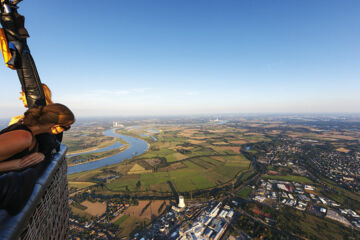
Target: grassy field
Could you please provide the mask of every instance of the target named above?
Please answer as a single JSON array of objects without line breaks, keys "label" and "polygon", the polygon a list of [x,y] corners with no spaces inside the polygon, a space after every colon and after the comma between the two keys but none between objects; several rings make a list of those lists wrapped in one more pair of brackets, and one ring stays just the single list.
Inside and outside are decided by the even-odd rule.
[{"label": "grassy field", "polygon": [[269,179],[285,181],[294,182],[302,183],[307,184],[311,184],[314,182],[309,179],[305,177],[301,176],[291,175],[280,176],[270,175],[263,175],[263,179]]},{"label": "grassy field", "polygon": [[[184,168],[166,172],[156,172],[130,176],[124,176],[117,180],[106,185],[111,191],[124,191],[127,186],[130,191],[150,191],[169,192],[170,190],[168,185],[168,181],[171,181],[175,188],[179,192],[184,192],[213,187],[219,184],[222,184],[232,179],[241,171],[249,168],[249,161],[241,156],[230,156],[225,163],[214,159],[206,157],[193,158],[190,160],[183,161],[187,168]],[[138,187],[136,185],[139,180],[142,186]]]},{"label": "grassy field", "polygon": [[117,225],[119,226],[119,230],[116,235],[120,240],[123,236],[124,237],[127,239],[128,239],[128,237],[136,228],[145,226],[146,225],[151,221],[147,219],[143,219],[131,216],[126,216],[128,217],[121,218],[118,220],[122,219],[121,220]]},{"label": "grassy field", "polygon": [[242,189],[237,192],[236,191],[236,195],[244,199],[247,199],[250,194],[251,194],[252,190],[250,187],[246,187]]},{"label": "grassy field", "polygon": [[92,215],[89,214],[85,212],[85,210],[79,208],[73,205],[70,205],[70,208],[73,213],[79,216],[84,217],[88,219],[91,219]]},{"label": "grassy field", "polygon": [[118,140],[114,138],[105,136],[102,134],[105,128],[97,126],[93,126],[91,127],[87,126],[81,127],[74,126],[71,130],[64,134],[63,140],[62,142],[68,146],[68,154],[90,151],[109,146]]},{"label": "grassy field", "polygon": [[347,190],[337,185],[337,184],[330,180],[325,178],[321,178],[321,181],[327,185],[330,189],[326,190],[322,190],[322,193],[326,196],[344,205],[345,207],[353,209],[360,210],[360,195]]},{"label": "grassy field", "polygon": [[123,215],[115,221],[114,224],[119,225],[126,221],[130,216],[128,215]]},{"label": "grassy field", "polygon": [[97,183],[89,182],[69,182],[69,188],[73,188],[80,189],[95,185]]},{"label": "grassy field", "polygon": [[[121,177],[105,185],[107,191],[116,192],[121,191],[162,193],[171,191],[170,185],[174,187],[176,191],[181,192],[195,191],[202,189],[207,189],[226,184],[230,184],[235,177],[251,168],[250,161],[243,156],[240,152],[240,145],[256,141],[264,141],[267,139],[260,135],[244,135],[243,130],[239,130],[222,126],[206,126],[206,128],[199,129],[191,127],[185,127],[164,126],[157,128],[161,132],[155,136],[159,140],[151,143],[150,148],[146,153],[131,160],[131,164],[137,163],[143,167],[149,173],[137,174],[129,174],[125,169],[130,170],[129,163],[127,162],[83,173],[73,174],[69,176],[73,186],[76,186],[76,182],[97,182],[95,177],[110,171],[115,175],[118,173]],[[126,134],[126,130],[121,130],[121,134]],[[80,183],[76,187],[81,187]],[[132,131],[130,135],[135,134]]]},{"label": "grassy field", "polygon": [[81,173],[76,173],[69,175],[68,176],[68,180],[74,183],[79,182],[85,182],[89,181],[95,176],[98,174],[99,174],[103,173],[102,169],[95,169],[95,170],[80,172]]},{"label": "grassy field", "polygon": [[[341,224],[332,220],[326,219],[322,219],[312,215],[308,214],[304,214],[289,207],[285,207],[285,208],[281,210],[281,217],[279,217],[279,223],[283,228],[290,232],[294,232],[308,239],[327,239],[331,240],[354,239],[359,239],[360,233],[355,230],[350,229],[345,227]],[[351,236],[354,238],[349,238]]]}]

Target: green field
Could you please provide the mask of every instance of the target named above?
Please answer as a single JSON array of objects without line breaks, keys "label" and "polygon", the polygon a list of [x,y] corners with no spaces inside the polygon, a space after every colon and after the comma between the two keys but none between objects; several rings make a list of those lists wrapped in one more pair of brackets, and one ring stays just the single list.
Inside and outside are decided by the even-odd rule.
[{"label": "green field", "polygon": [[75,153],[79,153],[82,151],[89,151],[94,150],[98,148],[103,148],[111,145],[117,141],[117,140],[111,137],[104,136],[102,133],[105,129],[105,128],[92,127],[88,127],[80,128],[75,127],[70,131],[65,134],[62,142],[68,147],[68,154]]},{"label": "green field", "polygon": [[321,181],[327,185],[331,188],[326,190],[324,189],[321,191],[325,196],[330,198],[344,205],[345,207],[353,209],[360,209],[360,195],[347,190],[337,185],[337,184],[330,180],[325,178],[321,178]]},{"label": "green field", "polygon": [[309,179],[305,177],[301,176],[291,175],[280,176],[272,175],[263,175],[263,179],[267,179],[278,180],[284,181],[295,182],[307,184],[311,184],[314,182]]},{"label": "green field", "polygon": [[251,194],[252,190],[250,187],[246,187],[242,189],[237,192],[236,191],[236,195],[244,199],[247,199],[250,194]]},{"label": "green field", "polygon": [[[97,182],[96,177],[103,175],[107,172],[120,175],[120,178],[105,184],[105,188],[100,190],[95,187],[98,191],[123,192],[150,192],[154,194],[159,193],[172,193],[171,185],[178,192],[183,192],[194,191],[202,189],[208,189],[226,184],[231,184],[233,180],[243,172],[247,171],[251,168],[250,161],[244,157],[241,153],[227,148],[240,147],[240,145],[228,144],[229,141],[234,141],[240,136],[243,142],[246,137],[239,133],[237,134],[235,129],[230,129],[224,133],[220,132],[215,132],[203,133],[196,129],[181,127],[164,127],[157,136],[158,141],[152,142],[148,151],[144,154],[124,163],[82,173],[69,175],[69,179],[72,181],[73,187],[78,182]],[[138,174],[130,174],[129,170],[134,163],[141,165],[148,173]],[[264,139],[260,136],[248,136],[250,142],[256,139]],[[220,129],[218,126],[207,126],[210,131],[216,131]],[[222,146],[214,146],[210,142],[219,142]],[[126,130],[121,130],[121,134],[126,134]],[[130,132],[129,135],[134,135],[134,132]],[[158,159],[155,161],[150,159]]]},{"label": "green field", "polygon": [[[115,191],[125,191],[126,185],[130,191],[150,191],[169,192],[170,190],[168,183],[170,180],[178,192],[184,192],[202,189],[210,188],[220,184],[226,183],[232,179],[241,171],[249,168],[249,161],[241,156],[231,156],[225,164],[224,163],[211,158],[205,157],[194,158],[184,161],[186,168],[165,172],[159,172],[147,173],[140,175],[124,176],[117,180],[107,184],[108,189]],[[141,187],[137,187],[136,185],[139,180],[141,183]]]},{"label": "green field", "polygon": [[91,181],[92,178],[98,174],[100,174],[102,173],[102,169],[95,169],[95,170],[80,172],[81,173],[76,173],[69,175],[68,176],[68,180],[74,182],[84,182]]},{"label": "green field", "polygon": [[360,235],[358,231],[349,229],[345,227],[340,223],[326,218],[322,219],[315,216],[309,214],[305,214],[289,207],[284,207],[286,208],[281,209],[278,219],[280,225],[287,231],[295,233],[302,236],[307,239],[336,239],[340,240],[345,239],[359,239]]},{"label": "green field", "polygon": [[80,189],[88,187],[96,184],[97,183],[89,182],[69,182],[68,185],[69,183],[69,188],[75,188]]},{"label": "green field", "polygon": [[71,203],[70,208],[73,213],[82,217],[84,217],[88,219],[91,219],[92,216],[84,211],[87,208],[79,204],[72,204]]},{"label": "green field", "polygon": [[116,234],[120,240],[122,237],[126,237],[127,240],[128,238],[128,237],[134,230],[138,228],[142,228],[147,225],[150,221],[150,220],[138,218],[136,217],[130,216],[124,217],[126,216],[122,216],[116,223],[119,227],[120,230]]},{"label": "green field", "polygon": [[126,221],[129,217],[129,215],[124,215],[122,216],[114,222],[114,224],[119,225]]}]

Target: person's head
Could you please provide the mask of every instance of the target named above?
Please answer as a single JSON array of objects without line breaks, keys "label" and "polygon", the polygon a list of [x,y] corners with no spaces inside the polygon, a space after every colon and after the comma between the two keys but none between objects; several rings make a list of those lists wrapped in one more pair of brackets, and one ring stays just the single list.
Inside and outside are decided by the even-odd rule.
[{"label": "person's head", "polygon": [[[45,96],[46,104],[46,105],[54,103],[52,101],[52,95],[51,91],[46,84],[42,84],[43,91]],[[21,95],[19,99],[23,102],[24,106],[24,107],[28,107],[27,102],[26,96],[24,91],[21,91],[20,93]]]},{"label": "person's head", "polygon": [[26,126],[33,127],[35,126],[44,127],[50,131],[47,132],[54,134],[58,134],[69,129],[71,125],[76,121],[74,115],[70,109],[63,105],[58,103],[54,104],[50,104],[45,106],[40,106],[36,108],[31,108],[24,113],[24,117],[23,122]]}]

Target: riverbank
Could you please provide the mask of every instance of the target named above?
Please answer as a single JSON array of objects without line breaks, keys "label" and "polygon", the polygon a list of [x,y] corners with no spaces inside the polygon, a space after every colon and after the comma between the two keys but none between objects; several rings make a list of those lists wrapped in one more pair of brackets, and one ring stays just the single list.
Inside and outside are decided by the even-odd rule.
[{"label": "riverbank", "polygon": [[[86,161],[80,163],[70,164],[68,162],[68,167],[70,167],[83,164],[85,163],[97,161],[113,156],[126,150],[127,148],[128,150],[129,144],[128,144],[124,146],[123,146],[119,149],[120,151],[112,155],[108,156],[95,159]],[[99,149],[101,149],[100,147]]]},{"label": "riverbank", "polygon": [[118,139],[116,139],[114,140],[108,141],[101,144],[97,146],[80,150],[78,150],[69,152],[68,151],[66,155],[79,155],[85,153],[96,151],[101,149],[104,148],[108,147],[118,142]]},{"label": "riverbank", "polygon": [[70,174],[82,172],[91,170],[114,164],[120,163],[125,160],[144,154],[149,148],[149,144],[145,141],[139,138],[123,135],[118,134],[114,131],[117,129],[110,129],[103,132],[104,136],[114,137],[129,144],[129,147],[123,151],[112,156],[88,162],[70,166],[68,168],[68,175]]}]

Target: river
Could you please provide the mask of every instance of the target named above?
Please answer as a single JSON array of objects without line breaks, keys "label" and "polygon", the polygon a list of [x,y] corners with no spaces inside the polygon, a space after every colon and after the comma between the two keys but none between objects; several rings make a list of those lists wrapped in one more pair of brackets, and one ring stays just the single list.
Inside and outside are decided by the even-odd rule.
[{"label": "river", "polygon": [[[132,158],[132,157],[140,155],[146,152],[148,147],[149,146],[147,142],[135,137],[128,136],[115,133],[115,129],[110,129],[103,132],[103,134],[110,137],[114,137],[119,138],[129,143],[129,147],[124,151],[109,157],[104,158],[96,161],[88,162],[68,167],[68,174],[71,174],[95,169],[109,165],[116,164],[122,162],[123,160]],[[103,149],[99,149],[101,150],[96,151],[103,151]]]}]

